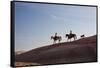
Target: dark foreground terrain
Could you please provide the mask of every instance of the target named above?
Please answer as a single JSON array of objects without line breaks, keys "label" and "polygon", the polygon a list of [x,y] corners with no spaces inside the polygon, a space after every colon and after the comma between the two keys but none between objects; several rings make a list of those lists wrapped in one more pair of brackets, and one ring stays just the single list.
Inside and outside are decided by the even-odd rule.
[{"label": "dark foreground terrain", "polygon": [[94,36],[84,38],[71,42],[65,42],[57,44],[49,45],[43,47],[37,48],[21,54],[17,55],[16,55],[15,59],[16,57],[16,66],[29,66],[40,65],[55,64],[60,64],[65,63],[63,64],[67,63],[70,64],[68,63],[73,63],[88,62],[96,62],[97,60],[97,48],[96,50],[97,46],[96,41],[97,41],[96,39],[96,35]]}]

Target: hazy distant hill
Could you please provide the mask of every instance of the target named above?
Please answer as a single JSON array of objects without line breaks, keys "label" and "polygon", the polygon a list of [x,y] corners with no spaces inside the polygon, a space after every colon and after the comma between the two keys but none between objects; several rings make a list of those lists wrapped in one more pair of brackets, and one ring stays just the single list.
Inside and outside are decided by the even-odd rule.
[{"label": "hazy distant hill", "polygon": [[16,56],[16,62],[23,62],[32,63],[36,63],[32,65],[38,65],[38,64],[42,65],[47,64],[67,63],[83,62],[93,62],[97,61],[96,46],[97,45],[96,42],[96,35],[94,36],[84,38],[71,42],[66,42],[55,44],[49,45],[42,47],[34,49],[24,53],[20,54]]},{"label": "hazy distant hill", "polygon": [[24,53],[26,51],[16,51],[15,54],[18,55]]}]

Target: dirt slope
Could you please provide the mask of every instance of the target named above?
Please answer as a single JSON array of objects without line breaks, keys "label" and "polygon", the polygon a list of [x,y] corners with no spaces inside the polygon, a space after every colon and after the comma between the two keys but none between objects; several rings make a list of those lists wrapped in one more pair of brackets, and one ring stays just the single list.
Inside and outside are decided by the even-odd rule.
[{"label": "dirt slope", "polygon": [[21,54],[16,56],[16,62],[22,62],[37,63],[42,65],[47,64],[52,64],[67,63],[82,62],[93,62],[97,61],[96,46],[97,45],[96,42],[96,35],[94,36],[84,38],[71,42],[65,42],[57,44],[48,45],[43,47],[37,48]]}]

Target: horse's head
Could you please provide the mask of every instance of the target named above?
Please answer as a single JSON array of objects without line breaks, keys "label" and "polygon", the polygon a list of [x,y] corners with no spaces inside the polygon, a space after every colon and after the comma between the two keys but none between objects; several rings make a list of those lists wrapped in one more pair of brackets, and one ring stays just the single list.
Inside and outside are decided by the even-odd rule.
[{"label": "horse's head", "polygon": [[70,36],[68,35],[70,34],[66,34],[66,37]]}]

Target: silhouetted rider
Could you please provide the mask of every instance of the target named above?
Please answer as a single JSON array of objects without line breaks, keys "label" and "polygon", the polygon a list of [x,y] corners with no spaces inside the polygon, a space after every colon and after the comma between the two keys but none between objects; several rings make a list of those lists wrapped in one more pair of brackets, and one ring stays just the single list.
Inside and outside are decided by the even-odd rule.
[{"label": "silhouetted rider", "polygon": [[57,40],[58,37],[56,32],[54,38]]},{"label": "silhouetted rider", "polygon": [[72,30],[71,29],[69,34],[71,35],[72,34]]}]

